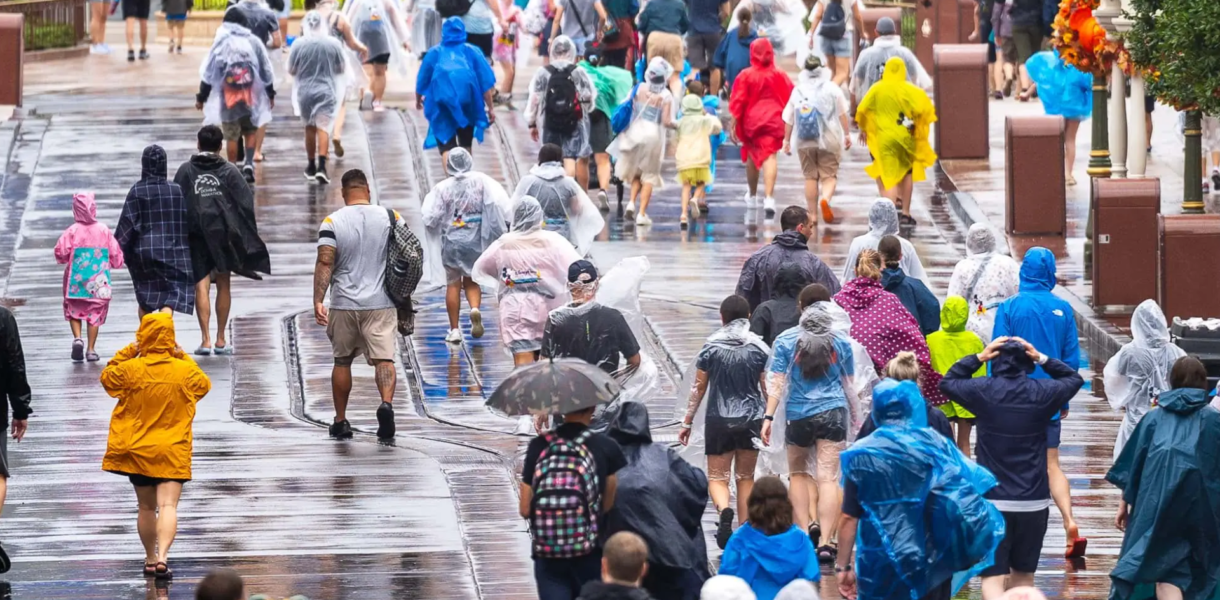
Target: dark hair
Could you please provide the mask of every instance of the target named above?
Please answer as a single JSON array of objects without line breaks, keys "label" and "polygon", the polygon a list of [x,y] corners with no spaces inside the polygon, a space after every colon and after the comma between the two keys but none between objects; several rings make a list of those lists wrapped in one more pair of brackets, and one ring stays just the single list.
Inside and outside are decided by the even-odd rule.
[{"label": "dark hair", "polygon": [[737,33],[739,39],[743,39],[749,36],[750,32],[750,27],[753,15],[749,8],[743,7],[739,7],[737,11],[739,26]]},{"label": "dark hair", "polygon": [[706,91],[704,84],[701,81],[693,79],[687,83],[687,93],[701,97],[705,95]]},{"label": "dark hair", "polygon": [[646,541],[640,536],[628,531],[621,531],[611,536],[604,546],[603,553],[608,573],[614,580],[626,583],[639,581],[644,575],[644,571],[648,558],[648,549]]},{"label": "dark hair", "polygon": [[239,574],[231,569],[218,569],[210,572],[201,580],[197,588],[195,596],[196,600],[244,600],[244,584]]},{"label": "dark hair", "polygon": [[747,502],[748,512],[748,519],[751,526],[762,531],[766,536],[777,535],[791,529],[793,522],[793,505],[789,499],[788,490],[784,484],[778,477],[768,476],[756,481]]},{"label": "dark hair", "polygon": [[793,230],[798,226],[808,222],[808,212],[806,208],[794,205],[786,207],[781,215],[780,223],[782,231],[788,231]]},{"label": "dark hair", "polygon": [[551,162],[562,162],[563,158],[563,152],[561,147],[555,144],[548,143],[542,145],[539,151],[538,158],[538,163],[541,164]]},{"label": "dark hair", "polygon": [[821,284],[815,284],[806,285],[801,291],[798,298],[798,306],[801,311],[816,302],[831,300],[831,295],[828,288]]},{"label": "dark hair", "polygon": [[737,295],[730,295],[723,300],[720,306],[720,313],[722,321],[726,324],[739,319],[748,319],[750,316],[750,309],[748,301],[744,297]]},{"label": "dark hair", "polygon": [[881,239],[877,249],[881,256],[886,268],[898,268],[902,257],[902,248],[900,240],[896,236],[888,235]]},{"label": "dark hair", "polygon": [[197,141],[198,149],[203,152],[219,152],[222,146],[224,139],[223,133],[219,127],[214,125],[205,125],[197,132]]},{"label": "dark hair", "polygon": [[368,180],[364,172],[359,169],[351,169],[344,173],[341,179],[341,184],[343,189],[348,189],[352,187],[362,186],[368,189],[369,185]]},{"label": "dark hair", "polygon": [[1176,361],[1171,370],[1169,381],[1172,389],[1191,388],[1203,390],[1209,390],[1206,368],[1200,360],[1192,356],[1184,356]]},{"label": "dark hair", "polygon": [[856,273],[857,277],[865,277],[875,281],[879,281],[881,277],[882,263],[881,255],[875,250],[867,249],[860,252],[857,260],[856,269]]}]

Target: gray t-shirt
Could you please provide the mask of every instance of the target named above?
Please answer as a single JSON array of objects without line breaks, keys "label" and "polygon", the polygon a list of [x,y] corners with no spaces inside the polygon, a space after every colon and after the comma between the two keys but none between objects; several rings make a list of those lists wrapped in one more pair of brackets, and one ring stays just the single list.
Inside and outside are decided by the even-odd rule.
[{"label": "gray t-shirt", "polygon": [[[337,210],[324,220],[319,231],[318,245],[336,247],[336,253],[331,285],[331,308],[343,310],[373,310],[393,308],[394,304],[384,291],[384,274],[390,224],[388,215],[385,207],[372,205],[350,205]],[[403,222],[401,216],[395,211],[399,223]]]},{"label": "gray t-shirt", "polygon": [[595,39],[598,32],[599,18],[595,5],[596,0],[559,0],[564,8],[564,12],[560,30],[562,34],[574,39],[582,39],[588,41]]}]

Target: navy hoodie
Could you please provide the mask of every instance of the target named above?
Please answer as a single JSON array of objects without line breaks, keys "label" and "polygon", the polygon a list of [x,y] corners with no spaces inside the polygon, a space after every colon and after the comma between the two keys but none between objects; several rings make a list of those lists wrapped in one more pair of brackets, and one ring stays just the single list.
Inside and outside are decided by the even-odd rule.
[{"label": "navy hoodie", "polygon": [[883,288],[897,296],[902,304],[915,318],[922,333],[925,337],[940,329],[940,305],[937,299],[922,281],[909,277],[899,268],[888,268],[883,271],[881,280]]}]

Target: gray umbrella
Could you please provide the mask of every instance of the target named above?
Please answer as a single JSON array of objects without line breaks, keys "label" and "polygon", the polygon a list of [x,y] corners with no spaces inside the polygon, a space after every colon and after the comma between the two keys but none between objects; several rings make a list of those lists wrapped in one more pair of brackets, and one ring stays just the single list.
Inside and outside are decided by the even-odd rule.
[{"label": "gray umbrella", "polygon": [[566,414],[612,401],[619,393],[620,387],[610,376],[598,368],[583,361],[571,359],[546,360],[515,370],[500,384],[486,402],[486,406],[508,416],[547,414]]}]

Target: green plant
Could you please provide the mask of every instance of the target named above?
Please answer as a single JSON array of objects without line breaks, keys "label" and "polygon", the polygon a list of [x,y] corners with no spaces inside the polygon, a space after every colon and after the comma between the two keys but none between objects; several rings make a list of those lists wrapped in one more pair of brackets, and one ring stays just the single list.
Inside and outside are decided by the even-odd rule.
[{"label": "green plant", "polygon": [[39,23],[30,21],[26,23],[24,27],[25,44],[23,48],[27,51],[34,51],[48,49],[73,47],[75,43],[73,25],[61,23]]},{"label": "green plant", "polygon": [[1135,22],[1125,39],[1133,67],[1146,73],[1148,91],[1162,101],[1179,109],[1198,109],[1207,114],[1220,115],[1220,53],[1215,52],[1220,45],[1220,2],[1213,0],[1130,0],[1130,8],[1126,16]]}]

